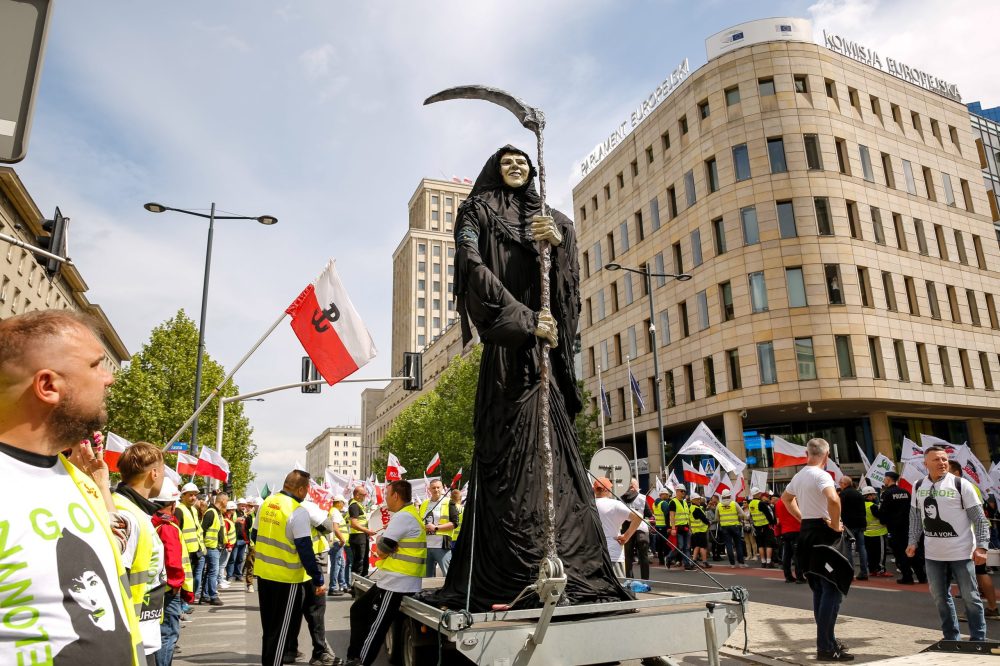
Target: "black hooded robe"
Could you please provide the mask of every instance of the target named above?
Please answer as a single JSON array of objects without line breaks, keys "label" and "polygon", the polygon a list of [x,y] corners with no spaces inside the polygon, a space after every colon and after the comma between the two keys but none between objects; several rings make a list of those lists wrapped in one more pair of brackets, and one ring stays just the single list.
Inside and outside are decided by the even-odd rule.
[{"label": "black hooded robe", "polygon": [[[542,339],[534,335],[541,303],[540,256],[530,231],[530,217],[540,213],[541,203],[533,185],[534,167],[527,185],[515,190],[504,185],[499,172],[500,157],[507,152],[526,153],[507,145],[491,156],[459,211],[456,227],[455,290],[465,343],[472,339],[470,321],[478,330],[483,346],[474,417],[475,444],[468,501],[463,514],[462,529],[444,586],[428,598],[435,604],[464,609],[472,568],[470,611],[481,612],[498,603],[510,603],[527,585],[535,582],[543,553],[545,522],[545,477],[540,440],[539,400]],[[578,260],[573,224],[564,214],[551,210],[564,241],[552,249],[551,310],[558,323],[559,346],[551,351],[550,416],[558,554],[569,578],[564,599],[573,605],[631,599],[614,574],[587,473],[579,451],[574,419],[582,406],[574,371],[573,350],[580,309]],[[538,597],[530,594],[518,607],[538,607]]]}]

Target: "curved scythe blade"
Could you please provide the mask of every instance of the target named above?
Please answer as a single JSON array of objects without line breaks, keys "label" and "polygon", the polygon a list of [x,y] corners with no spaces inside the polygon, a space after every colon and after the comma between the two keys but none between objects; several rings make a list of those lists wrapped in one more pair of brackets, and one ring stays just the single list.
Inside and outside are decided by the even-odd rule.
[{"label": "curved scythe blade", "polygon": [[543,112],[539,109],[528,105],[522,100],[503,90],[481,85],[469,85],[465,86],[458,86],[441,91],[429,97],[424,101],[424,105],[456,99],[474,99],[492,102],[512,112],[523,126],[538,135],[544,129],[545,121]]}]

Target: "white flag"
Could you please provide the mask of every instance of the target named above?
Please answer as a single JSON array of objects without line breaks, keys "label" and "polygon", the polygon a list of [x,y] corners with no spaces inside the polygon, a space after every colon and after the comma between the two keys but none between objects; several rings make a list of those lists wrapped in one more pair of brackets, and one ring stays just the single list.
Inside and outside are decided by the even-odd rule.
[{"label": "white flag", "polygon": [[908,438],[904,436],[902,444],[901,457],[901,462],[908,462],[919,459],[922,464],[923,454],[923,448],[919,446],[914,442]]},{"label": "white flag", "polygon": [[841,469],[832,459],[828,459],[826,467],[826,471],[832,473],[835,483],[839,484],[840,480],[844,475]]},{"label": "white flag", "polygon": [[884,484],[885,473],[889,471],[894,471],[895,465],[892,460],[880,453],[879,453],[874,460],[868,470],[867,477],[873,487],[877,489],[881,488]]},{"label": "white flag", "polygon": [[961,465],[964,477],[975,484],[984,495],[993,489],[992,479],[987,471],[975,455],[971,451],[967,446],[962,450],[956,453],[956,461]]},{"label": "white flag", "polygon": [[751,494],[754,488],[761,492],[767,490],[767,482],[768,476],[766,471],[760,470],[751,470]]},{"label": "white flag", "polygon": [[865,476],[867,476],[872,464],[868,459],[866,454],[858,442],[856,440],[856,445],[859,451],[860,456],[865,468]]},{"label": "white flag", "polygon": [[707,455],[716,459],[726,472],[741,474],[746,467],[746,463],[738,457],[719,441],[705,423],[701,422],[678,452],[677,455]]},{"label": "white flag", "polygon": [[666,486],[673,492],[675,492],[677,487],[681,485],[674,472],[672,470],[666,482]]}]

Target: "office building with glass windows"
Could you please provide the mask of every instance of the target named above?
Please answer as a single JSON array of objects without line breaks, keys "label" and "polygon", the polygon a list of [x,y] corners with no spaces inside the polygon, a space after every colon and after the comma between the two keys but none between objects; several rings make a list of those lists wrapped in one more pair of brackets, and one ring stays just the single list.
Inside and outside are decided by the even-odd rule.
[{"label": "office building with glass windows", "polygon": [[[596,165],[592,161],[573,193],[581,266],[583,378],[598,408],[598,367],[611,407],[605,419],[608,442],[632,453],[627,357],[648,409],[635,417],[639,455],[654,470],[661,468],[656,409],[661,406],[669,457],[703,420],[729,448],[758,468],[771,456],[760,445],[770,434],[801,442],[812,435],[828,438],[847,470],[858,471],[858,447],[898,460],[901,438],[932,434],[956,443],[968,441],[983,461],[1000,456],[1000,318],[1000,252],[968,110],[961,102],[816,43],[807,20],[767,18],[720,33],[706,42],[710,60],[687,77]],[[650,295],[643,275],[605,268],[608,263],[656,273],[691,274],[689,282],[653,277]],[[660,376],[655,378],[650,325],[655,325]]]}]

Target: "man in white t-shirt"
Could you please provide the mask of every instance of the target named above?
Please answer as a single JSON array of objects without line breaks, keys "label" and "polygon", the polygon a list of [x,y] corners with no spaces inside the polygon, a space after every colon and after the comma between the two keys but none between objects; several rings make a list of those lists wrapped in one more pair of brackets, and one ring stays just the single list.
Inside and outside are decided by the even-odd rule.
[{"label": "man in white t-shirt", "polygon": [[[109,529],[109,505],[113,510],[106,464],[83,439],[103,427],[107,417],[104,394],[113,380],[105,365],[105,352],[91,319],[63,310],[45,310],[14,316],[0,321],[0,519],[0,568],[5,572],[0,600],[7,608],[7,619],[0,624],[0,664],[42,663],[135,665],[144,662],[141,637],[128,590],[120,583],[124,572],[115,538]],[[60,452],[73,448],[72,464]]]},{"label": "man in white t-shirt", "polygon": [[914,486],[911,503],[908,547],[906,552],[909,557],[914,557],[921,535],[924,540],[925,564],[930,592],[937,606],[945,640],[960,640],[960,633],[954,602],[950,592],[951,581],[957,582],[966,608],[971,640],[986,640],[986,624],[983,604],[975,580],[975,564],[986,564],[989,525],[974,486],[966,480],[948,473],[948,453],[942,446],[929,446],[924,453],[924,461],[929,473]]},{"label": "man in white t-shirt", "polygon": [[[612,482],[606,477],[602,477],[594,481],[593,486],[595,501],[606,541],[606,545],[616,574],[620,578],[625,578],[624,555],[623,546],[632,536],[636,531],[641,521],[640,516],[621,501],[611,495]],[[621,525],[628,520],[629,525],[625,532],[621,533]]]},{"label": "man in white t-shirt", "polygon": [[782,495],[782,501],[791,514],[801,522],[797,555],[800,572],[805,572],[813,593],[814,618],[817,626],[817,661],[851,661],[855,658],[835,636],[835,626],[843,596],[839,588],[827,577],[813,574],[814,547],[834,545],[842,535],[844,528],[840,518],[840,502],[832,476],[825,469],[829,457],[830,445],[825,439],[815,438],[806,443],[807,463],[791,480]]},{"label": "man in white t-shirt", "polygon": [[334,530],[330,537],[331,546],[329,551],[330,567],[330,581],[328,595],[333,596],[339,596],[349,591],[349,564],[345,557],[345,547],[347,542],[348,532],[343,515],[343,511],[347,503],[346,498],[341,494],[337,494],[333,499],[330,511],[330,516],[333,523]]}]

